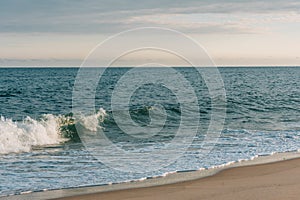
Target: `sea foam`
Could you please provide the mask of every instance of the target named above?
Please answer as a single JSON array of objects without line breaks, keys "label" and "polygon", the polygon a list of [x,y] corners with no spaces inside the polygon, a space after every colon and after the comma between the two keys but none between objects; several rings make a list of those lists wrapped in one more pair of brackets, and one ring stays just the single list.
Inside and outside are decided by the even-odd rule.
[{"label": "sea foam", "polygon": [[43,118],[41,120],[37,120],[27,117],[21,122],[16,122],[11,119],[8,119],[2,116],[0,120],[0,154],[14,153],[21,152],[27,152],[31,150],[32,146],[48,145],[53,144],[57,144],[65,140],[65,139],[61,137],[60,133],[59,128],[58,118],[53,115],[49,114],[47,115],[43,115]]},{"label": "sea foam", "polygon": [[1,116],[0,121],[0,154],[16,153],[21,152],[27,152],[31,151],[32,147],[35,146],[53,145],[61,143],[73,138],[71,137],[69,132],[73,130],[69,127],[72,126],[75,130],[74,123],[80,123],[86,128],[90,130],[96,130],[99,122],[103,121],[105,114],[106,116],[105,110],[101,108],[97,113],[89,116],[83,116],[77,122],[69,116],[65,116],[61,115],[57,116],[51,114],[47,114],[43,115],[41,119],[37,120],[27,117],[22,121],[14,121],[5,117]]}]

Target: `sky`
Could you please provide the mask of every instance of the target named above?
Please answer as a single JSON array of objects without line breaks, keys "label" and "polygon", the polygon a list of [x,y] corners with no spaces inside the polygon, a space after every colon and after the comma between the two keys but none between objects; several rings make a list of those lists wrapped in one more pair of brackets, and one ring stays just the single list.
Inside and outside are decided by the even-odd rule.
[{"label": "sky", "polygon": [[[79,66],[94,47],[109,37],[123,31],[143,27],[158,27],[172,29],[182,32],[197,41],[206,51],[217,66],[300,66],[300,1],[296,0],[253,1],[229,0],[124,0],[72,0],[49,0],[45,1],[35,0],[0,0],[0,66]],[[118,65],[123,66],[135,65],[130,60],[137,59],[145,63],[151,54],[152,60],[169,59],[171,65],[183,65],[178,59],[159,53],[148,53],[141,52],[136,55],[131,55],[118,61]],[[111,47],[100,59],[109,58],[115,47]],[[182,45],[179,41],[173,40],[175,45]],[[189,52],[196,57],[198,52]],[[125,38],[121,45],[127,45]],[[143,37],[155,37],[150,34]]]}]

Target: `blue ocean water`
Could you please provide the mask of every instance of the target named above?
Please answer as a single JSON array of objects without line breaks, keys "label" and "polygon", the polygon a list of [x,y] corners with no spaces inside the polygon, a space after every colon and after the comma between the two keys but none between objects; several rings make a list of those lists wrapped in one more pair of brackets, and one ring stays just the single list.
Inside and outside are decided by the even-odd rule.
[{"label": "blue ocean water", "polygon": [[[275,152],[281,152],[294,151],[300,149],[300,108],[300,68],[294,67],[231,67],[218,68],[223,79],[226,95],[226,117],[222,133],[216,142],[211,143],[212,151],[204,157],[200,155],[203,139],[208,128],[212,113],[210,94],[203,78],[198,74],[195,68],[173,68],[188,81],[197,97],[196,102],[199,108],[199,126],[191,144],[176,161],[170,163],[161,169],[144,173],[125,172],[111,168],[103,163],[84,147],[76,130],[76,120],[72,115],[72,98],[73,88],[78,70],[77,68],[0,68],[0,192],[0,196],[4,196],[29,191],[37,191],[113,183],[135,180],[147,177],[159,176],[169,172],[191,170],[210,167],[242,159],[247,159],[259,155],[266,155]],[[159,105],[164,108],[167,117],[163,127],[158,133],[150,137],[140,138],[133,137],[119,127],[114,118],[111,105],[112,95],[119,81],[131,68],[110,68],[105,70],[98,83],[94,101],[96,109],[101,117],[97,122],[107,137],[116,145],[126,151],[138,151],[143,161],[145,153],[173,140],[179,127],[182,114],[178,98],[173,91],[159,84],[148,84],[140,85],[130,98],[129,107],[129,112],[133,121],[143,127],[151,124],[151,111]],[[168,72],[162,68],[139,68],[135,80],[151,78],[150,73],[164,80],[169,76]],[[179,80],[170,80],[175,89],[182,84]],[[188,105],[194,100],[187,95],[183,101]],[[194,126],[192,117],[187,128]],[[193,113],[195,108],[191,107],[189,112]],[[90,69],[92,71],[105,69]],[[87,118],[87,123],[93,121]],[[152,123],[153,127],[160,125]],[[112,149],[111,154],[115,153]]]}]

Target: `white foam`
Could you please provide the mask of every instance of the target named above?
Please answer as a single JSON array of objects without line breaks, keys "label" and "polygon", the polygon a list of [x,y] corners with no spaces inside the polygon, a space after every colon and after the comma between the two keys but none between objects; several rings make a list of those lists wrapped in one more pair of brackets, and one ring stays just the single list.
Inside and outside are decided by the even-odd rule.
[{"label": "white foam", "polygon": [[29,194],[33,192],[34,191],[25,191],[23,192],[19,193],[21,194]]},{"label": "white foam", "polygon": [[144,177],[137,180],[138,181],[143,181],[147,179],[147,177]]},{"label": "white foam", "polygon": [[58,144],[64,140],[59,133],[59,126],[57,118],[53,115],[49,114],[50,115],[44,115],[42,119],[38,121],[28,117],[22,122],[15,122],[11,119],[8,119],[2,116],[0,120],[0,154],[14,153],[21,152],[27,152],[31,150],[32,146],[48,145],[53,144]]},{"label": "white foam", "polygon": [[[161,177],[165,177],[169,175],[177,173],[176,171],[172,171],[164,173]],[[157,175],[157,177],[158,177],[158,176]]]},{"label": "white foam", "polygon": [[96,132],[97,130],[97,128],[103,128],[99,126],[99,122],[103,122],[104,119],[106,115],[107,115],[105,110],[102,108],[100,108],[98,112],[95,114],[87,116],[84,116],[80,117],[79,122],[80,123],[87,129],[93,132]]},{"label": "white foam", "polygon": [[[51,114],[42,115],[42,119],[37,120],[27,117],[21,122],[16,122],[11,119],[8,119],[2,116],[1,115],[0,122],[0,154],[16,153],[21,152],[29,152],[33,146],[38,146],[58,144],[67,140],[67,139],[62,137],[61,130],[61,126],[68,124],[77,123],[72,121],[70,117],[60,116],[55,116]],[[100,108],[96,114],[89,116],[83,116],[79,121],[87,128],[93,131],[98,129],[96,128],[99,127],[99,122],[103,121],[106,115],[106,111],[104,109]]]}]

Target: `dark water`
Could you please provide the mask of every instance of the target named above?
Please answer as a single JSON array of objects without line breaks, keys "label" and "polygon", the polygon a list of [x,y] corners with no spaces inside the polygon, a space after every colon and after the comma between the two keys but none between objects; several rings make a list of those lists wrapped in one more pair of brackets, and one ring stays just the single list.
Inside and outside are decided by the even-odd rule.
[{"label": "dark water", "polygon": [[[2,117],[0,121],[0,195],[16,194],[25,191],[37,191],[45,189],[51,189],[110,183],[138,179],[148,176],[156,176],[168,172],[189,170],[218,165],[241,159],[248,159],[254,156],[280,152],[291,151],[299,149],[300,123],[300,68],[294,67],[267,67],[263,68],[219,68],[224,83],[226,94],[226,118],[222,133],[216,143],[210,144],[214,149],[204,158],[199,157],[201,146],[211,118],[211,99],[205,82],[194,68],[175,68],[190,84],[198,99],[193,99],[188,96],[183,100],[192,116],[198,115],[200,119],[199,129],[191,144],[175,162],[169,163],[164,168],[146,173],[123,172],[113,169],[96,159],[91,152],[87,151],[77,135],[72,117],[72,95],[74,83],[78,69],[72,68],[52,68],[0,69],[0,113]],[[166,120],[161,130],[156,134],[150,137],[136,137],[125,132],[119,127],[114,118],[111,105],[111,97],[116,88],[117,83],[131,68],[112,68],[105,71],[98,84],[94,101],[96,110],[102,109],[101,118],[98,122],[106,136],[115,144],[127,151],[139,150],[142,160],[144,152],[149,152],[173,140],[179,127],[182,114],[181,108],[182,104],[172,90],[159,84],[151,84],[140,85],[131,96],[129,104],[129,112],[133,121],[141,127],[147,127],[151,122],[150,114],[160,106],[164,108]],[[138,84],[140,79],[151,79],[148,73],[167,81],[169,74],[160,68],[141,68],[130,84]],[[178,86],[183,84],[178,80],[170,80],[175,89],[184,90]],[[188,128],[192,129],[195,124],[192,117],[188,121]],[[195,114],[194,104],[195,100],[200,111]],[[117,112],[122,113],[122,105]],[[158,120],[154,127],[160,125]],[[102,115],[105,109],[106,115]]]}]

